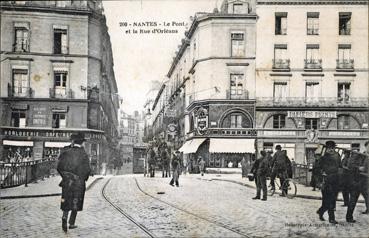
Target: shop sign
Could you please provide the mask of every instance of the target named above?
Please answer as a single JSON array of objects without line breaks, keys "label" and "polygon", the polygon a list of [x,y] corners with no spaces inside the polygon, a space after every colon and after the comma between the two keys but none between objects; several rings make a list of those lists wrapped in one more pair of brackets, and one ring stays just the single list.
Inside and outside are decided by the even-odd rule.
[{"label": "shop sign", "polygon": [[167,127],[167,133],[173,136],[177,133],[177,128],[176,124],[172,123],[173,124],[169,124]]},{"label": "shop sign", "polygon": [[202,108],[200,108],[197,112],[197,129],[198,133],[202,135],[207,131],[208,127],[208,113],[206,109]]},{"label": "shop sign", "polygon": [[44,106],[37,106],[33,107],[33,113],[32,122],[33,126],[46,126],[47,124],[47,119],[48,115],[47,114],[47,108]]},{"label": "shop sign", "polygon": [[337,118],[337,112],[335,111],[288,111],[287,113],[287,117],[294,118]]},{"label": "shop sign", "polygon": [[[52,130],[48,131],[40,130],[27,130],[11,129],[7,129],[3,128],[1,131],[0,129],[1,135],[8,136],[29,137],[38,137],[59,138],[65,138],[69,139],[72,133],[74,133],[75,132],[56,131]],[[88,139],[100,139],[102,138],[102,134],[94,133],[85,133],[85,138]]]}]

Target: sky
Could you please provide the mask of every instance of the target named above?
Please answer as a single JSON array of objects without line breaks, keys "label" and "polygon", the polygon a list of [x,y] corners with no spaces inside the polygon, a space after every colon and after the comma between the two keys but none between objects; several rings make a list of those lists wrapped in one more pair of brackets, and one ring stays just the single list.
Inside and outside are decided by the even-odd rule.
[{"label": "sky", "polygon": [[[195,12],[212,12],[216,5],[219,9],[223,0],[130,0],[108,1],[103,0],[103,5],[111,41],[114,60],[114,70],[118,88],[118,92],[124,102],[120,108],[131,115],[135,110],[142,111],[146,99],[146,95],[150,89],[151,81],[163,81],[168,73],[172,60],[179,45],[186,29],[190,26],[190,16],[194,16]],[[177,30],[179,33],[164,33],[160,34],[151,32],[156,28],[160,29]],[[133,26],[143,22],[150,22],[149,24],[158,26]],[[139,33],[140,29],[150,31],[150,33]],[[170,26],[163,27],[164,22],[168,22]],[[133,33],[134,28],[138,33]],[[176,22],[174,26],[172,22]],[[181,25],[182,21],[185,25]],[[123,25],[127,22],[127,26]],[[130,29],[130,33],[126,32]]]}]

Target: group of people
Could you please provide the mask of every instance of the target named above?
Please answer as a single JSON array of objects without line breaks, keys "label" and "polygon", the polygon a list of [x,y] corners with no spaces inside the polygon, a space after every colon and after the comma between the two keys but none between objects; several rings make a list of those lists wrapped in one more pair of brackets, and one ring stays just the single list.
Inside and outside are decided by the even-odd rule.
[{"label": "group of people", "polygon": [[[275,180],[278,176],[281,185],[283,184],[286,178],[292,178],[292,164],[290,160],[287,155],[286,151],[281,149],[283,148],[279,145],[275,146],[276,151],[272,157],[272,152],[263,150],[260,153],[260,157],[254,161],[251,170],[255,180],[257,190],[256,195],[253,199],[260,199],[266,202],[267,198],[267,177],[271,177],[270,182],[271,189],[275,189]],[[282,196],[289,191],[283,191]],[[262,197],[261,196],[261,191],[263,192]]]},{"label": "group of people", "polygon": [[366,149],[363,154],[356,150],[348,150],[344,151],[344,155],[342,161],[340,155],[335,149],[336,145],[334,141],[326,141],[326,152],[318,159],[316,169],[320,174],[322,179],[321,183],[322,201],[322,205],[317,211],[320,220],[324,222],[324,214],[328,210],[329,222],[333,224],[337,224],[335,217],[336,201],[339,192],[342,192],[344,198],[344,202],[343,206],[347,206],[346,221],[350,223],[355,223],[356,221],[353,217],[353,213],[357,203],[360,194],[362,194],[365,201],[366,209],[362,214],[369,214],[368,187],[368,162],[369,140],[365,144]]},{"label": "group of people", "polygon": [[9,147],[8,152],[7,150],[6,157],[2,159],[4,160],[1,162],[10,163],[15,163],[26,162],[32,160],[32,151],[30,147],[19,147],[15,148]]}]

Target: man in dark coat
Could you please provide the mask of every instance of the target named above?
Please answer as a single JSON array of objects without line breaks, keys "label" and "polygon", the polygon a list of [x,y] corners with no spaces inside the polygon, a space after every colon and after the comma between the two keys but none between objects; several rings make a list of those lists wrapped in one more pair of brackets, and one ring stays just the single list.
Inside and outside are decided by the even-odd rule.
[{"label": "man in dark coat", "polygon": [[317,213],[319,214],[319,220],[325,221],[323,216],[326,211],[328,211],[329,217],[329,222],[333,224],[339,223],[335,220],[335,216],[334,212],[338,190],[339,190],[339,176],[338,171],[341,166],[340,156],[334,149],[336,145],[334,141],[326,141],[326,151],[324,155],[320,158],[319,163],[319,167],[321,168],[324,178],[321,193],[322,191],[322,206],[318,209]]},{"label": "man in dark coat", "polygon": [[84,141],[84,136],[82,133],[72,134],[71,137],[72,142],[70,146],[64,147],[59,155],[57,169],[62,178],[62,182],[58,185],[62,187],[61,210],[63,210],[62,223],[62,229],[67,233],[67,223],[69,211],[72,211],[69,220],[69,228],[72,229],[76,228],[75,222],[78,211],[82,211],[86,187],[85,183],[89,176],[91,171],[89,163],[89,159],[82,145]]},{"label": "man in dark coat", "polygon": [[[282,147],[280,145],[276,145],[275,150],[276,148],[276,151],[272,159],[272,163],[271,180],[270,184],[273,190],[274,188],[275,190],[275,185],[274,181],[277,176],[279,176],[280,182],[281,187],[287,177],[288,171],[287,172],[288,166],[288,164],[290,164],[289,158],[287,156],[286,151],[282,151]],[[287,190],[284,192],[287,193]]]},{"label": "man in dark coat", "polygon": [[180,160],[179,156],[180,152],[178,151],[176,151],[174,155],[173,153],[172,161],[171,163],[173,172],[173,176],[169,184],[172,186],[174,186],[174,182],[178,188],[179,186],[179,178]]},{"label": "man in dark coat", "polygon": [[261,195],[261,189],[263,192],[263,198],[260,200],[266,201],[267,199],[267,191],[266,178],[268,174],[269,168],[269,161],[267,157],[267,153],[263,150],[260,152],[261,156],[258,160],[258,167],[256,172],[257,178],[257,192],[256,197],[252,198],[255,199],[260,199]]},{"label": "man in dark coat", "polygon": [[151,146],[148,151],[148,159],[149,171],[150,177],[155,177],[156,158],[156,154],[153,148]]}]

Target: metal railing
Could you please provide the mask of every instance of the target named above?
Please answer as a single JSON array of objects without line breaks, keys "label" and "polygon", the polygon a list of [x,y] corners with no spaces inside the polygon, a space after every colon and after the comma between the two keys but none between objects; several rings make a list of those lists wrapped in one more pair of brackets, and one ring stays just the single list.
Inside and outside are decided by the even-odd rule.
[{"label": "metal railing", "polygon": [[29,40],[26,38],[18,38],[13,46],[14,48],[13,47],[14,52],[29,52]]},{"label": "metal railing", "polygon": [[17,186],[24,184],[26,187],[28,183],[36,181],[56,174],[56,167],[57,159],[39,159],[41,160],[36,160],[24,162],[12,163],[8,163],[0,162],[0,188],[5,188]]},{"label": "metal railing", "polygon": [[290,60],[288,59],[273,59],[273,68],[276,69],[289,69],[290,67]]},{"label": "metal railing", "polygon": [[29,98],[33,96],[33,91],[31,87],[15,87],[8,84],[8,97],[24,97]]},{"label": "metal railing", "polygon": [[220,136],[243,136],[241,137],[248,136],[256,136],[257,134],[257,130],[252,128],[209,128],[207,133],[215,136],[219,135]]},{"label": "metal railing", "polygon": [[305,69],[321,69],[322,67],[322,60],[320,59],[306,59],[304,60],[305,64]]},{"label": "metal railing", "polygon": [[311,173],[309,170],[309,165],[303,164],[295,164],[292,168],[293,180],[300,184],[302,184],[306,186],[309,186],[311,179]]},{"label": "metal railing", "polygon": [[294,106],[303,107],[307,106],[326,107],[353,107],[351,106],[360,107],[368,107],[368,97],[352,98],[347,98],[344,100],[338,97],[318,97],[313,99],[304,97],[283,97],[279,98],[269,97],[256,97],[256,106],[274,106],[279,107]]},{"label": "metal railing", "polygon": [[354,59],[337,59],[336,62],[337,63],[336,68],[339,69],[354,69]]},{"label": "metal railing", "polygon": [[307,30],[307,34],[310,35],[318,35],[319,33],[319,29],[309,28]]},{"label": "metal railing", "polygon": [[238,99],[242,100],[249,99],[249,92],[246,90],[240,89],[236,89],[232,90],[233,89],[229,90],[226,90],[227,98],[228,99]]},{"label": "metal railing", "polygon": [[66,88],[50,88],[49,90],[49,94],[50,98],[65,98],[72,99],[74,98],[74,94],[72,90],[71,89],[67,90]]}]

